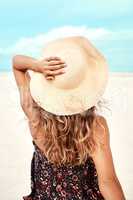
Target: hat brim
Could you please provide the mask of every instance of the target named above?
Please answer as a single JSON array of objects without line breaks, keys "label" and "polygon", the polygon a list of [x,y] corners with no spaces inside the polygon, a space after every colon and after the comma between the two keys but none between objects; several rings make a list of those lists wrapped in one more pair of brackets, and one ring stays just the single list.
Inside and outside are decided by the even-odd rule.
[{"label": "hat brim", "polygon": [[90,108],[95,105],[103,94],[105,90],[107,84],[108,78],[108,72],[107,67],[104,62],[104,64],[100,66],[98,66],[101,70],[97,69],[97,72],[93,73],[91,72],[94,72],[89,70],[86,74],[86,76],[80,85],[76,88],[69,90],[61,89],[54,86],[54,84],[52,85],[50,81],[46,80],[46,79],[43,74],[35,72],[32,75],[30,83],[30,89],[32,96],[39,106],[46,110],[47,111],[57,115],[70,115],[79,113],[84,111]]}]

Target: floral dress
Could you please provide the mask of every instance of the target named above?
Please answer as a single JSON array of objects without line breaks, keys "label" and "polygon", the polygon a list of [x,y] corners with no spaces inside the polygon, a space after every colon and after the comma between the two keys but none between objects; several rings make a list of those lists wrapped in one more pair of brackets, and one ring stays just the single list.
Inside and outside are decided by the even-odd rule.
[{"label": "floral dress", "polygon": [[44,155],[41,149],[36,145],[34,141],[32,141],[35,148],[32,159],[31,164],[31,192],[28,196],[23,196],[23,200],[105,200],[101,193],[99,189],[96,169],[93,160],[90,158],[87,159],[85,163],[79,166],[66,166],[56,167],[51,163],[49,163],[47,159]]}]

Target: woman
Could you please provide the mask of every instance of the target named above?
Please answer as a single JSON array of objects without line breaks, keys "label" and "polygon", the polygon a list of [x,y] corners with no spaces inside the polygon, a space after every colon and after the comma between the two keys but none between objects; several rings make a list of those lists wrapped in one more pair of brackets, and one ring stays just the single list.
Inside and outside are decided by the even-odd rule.
[{"label": "woman", "polygon": [[[27,117],[35,149],[31,164],[31,193],[23,198],[25,200],[80,200],[125,200],[122,188],[115,172],[112,155],[110,147],[109,131],[106,119],[96,113],[96,105],[103,93],[107,80],[107,68],[105,60],[101,53],[85,38],[76,36],[57,40],[47,44],[43,52],[46,58],[38,59],[21,55],[17,55],[13,57],[13,71],[20,94],[20,102],[23,110]],[[28,70],[32,70],[34,73],[33,77],[29,75]],[[82,100],[82,106],[80,103]]]}]

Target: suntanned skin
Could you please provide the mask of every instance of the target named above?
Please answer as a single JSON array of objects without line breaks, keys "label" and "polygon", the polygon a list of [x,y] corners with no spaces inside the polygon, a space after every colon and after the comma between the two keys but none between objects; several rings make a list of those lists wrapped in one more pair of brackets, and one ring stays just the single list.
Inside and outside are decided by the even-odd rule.
[{"label": "suntanned skin", "polygon": [[60,58],[56,57],[52,57],[46,58],[42,60],[38,60],[34,58],[27,56],[21,55],[17,55],[13,57],[12,62],[14,76],[17,84],[20,96],[20,103],[22,108],[28,119],[29,123],[30,130],[34,141],[40,146],[41,149],[42,145],[42,142],[41,144],[42,139],[42,135],[41,128],[39,125],[39,115],[38,111],[34,107],[35,102],[34,101],[30,93],[30,86],[29,88],[30,76],[28,70],[32,70],[36,72],[43,73],[44,76],[47,80],[54,79],[55,76],[65,73],[63,70],[65,69],[66,65]]},{"label": "suntanned skin", "polygon": [[[37,71],[44,74],[44,76],[48,79],[54,78],[55,75],[59,75],[63,73],[63,69],[65,68],[64,62],[60,58],[56,57],[51,57],[40,61],[34,58],[22,55],[17,55],[13,57],[12,63],[13,67],[13,71],[20,95],[20,102],[23,110],[27,117],[29,121],[29,125],[32,137],[35,142],[39,147],[39,148],[43,150],[42,144],[43,138],[41,131],[41,127],[39,127],[39,114],[34,107],[34,101],[31,95],[29,86],[30,76],[27,70]],[[99,188],[105,200],[126,200],[121,186],[116,174],[113,161],[110,145],[109,129],[105,118],[101,116],[97,116],[93,123],[93,127],[94,133],[93,132],[94,139],[97,145],[96,149],[91,155],[94,161],[98,175]],[[85,43],[85,39],[80,37],[75,39],[83,40]]]}]

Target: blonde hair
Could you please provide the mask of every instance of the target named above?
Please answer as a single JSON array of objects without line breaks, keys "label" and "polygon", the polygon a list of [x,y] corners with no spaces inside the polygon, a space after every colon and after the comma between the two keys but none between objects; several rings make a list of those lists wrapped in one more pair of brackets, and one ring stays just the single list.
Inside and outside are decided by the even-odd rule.
[{"label": "blonde hair", "polygon": [[[97,115],[96,113],[97,109],[96,105],[87,110],[81,113],[70,115],[59,116],[49,112],[45,110],[36,104],[35,105],[36,109],[39,111],[39,115],[40,117],[39,121],[39,125],[43,134],[43,150],[44,148],[45,155],[50,162],[57,166],[66,165],[80,165],[85,163],[87,159],[94,150],[96,148],[96,144],[93,138],[93,122]],[[99,101],[100,105],[101,101]]]}]

